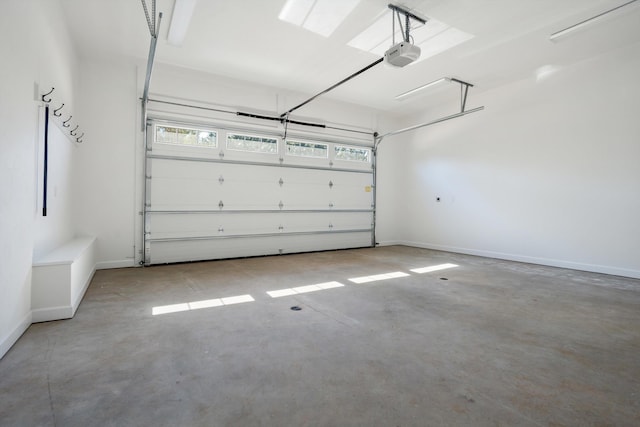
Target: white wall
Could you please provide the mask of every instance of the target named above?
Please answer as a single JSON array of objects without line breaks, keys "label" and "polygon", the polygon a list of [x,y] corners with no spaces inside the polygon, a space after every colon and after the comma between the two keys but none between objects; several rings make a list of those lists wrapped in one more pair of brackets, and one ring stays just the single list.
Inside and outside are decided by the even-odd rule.
[{"label": "white wall", "polygon": [[[636,83],[640,72],[640,45],[636,44],[558,71],[537,82],[535,77],[479,94],[471,93],[469,108],[484,104],[487,110],[417,131],[383,143],[395,147],[393,172],[403,177],[397,189],[401,193],[398,241],[411,245],[636,277],[640,277],[640,132],[640,86]],[[431,113],[410,119],[415,123],[434,119]],[[440,111],[443,115],[456,111],[453,105]]]},{"label": "white wall", "polygon": [[[216,105],[229,110],[235,109],[248,112],[281,113],[309,98],[313,94],[302,94],[271,87],[258,85],[228,78],[182,68],[157,64],[154,68],[150,90],[150,98],[176,98],[180,102]],[[374,129],[384,123],[383,115],[376,110],[330,100],[327,96],[322,96],[292,113],[292,119],[325,122],[332,125],[341,125],[352,128]],[[138,87],[141,95],[144,82],[145,68],[139,66]],[[190,110],[195,116],[212,117],[211,113],[195,110]],[[254,120],[250,122],[268,125],[278,123],[262,120]],[[229,118],[229,114],[219,116]]]},{"label": "white wall", "polygon": [[0,74],[0,234],[2,241],[0,245],[0,358],[29,326],[31,319],[31,268],[33,257],[62,243],[72,235],[70,176],[68,172],[73,166],[74,148],[52,121],[50,128],[51,154],[50,158],[49,215],[46,219],[41,217],[42,171],[37,167],[42,161],[42,143],[39,94],[47,92],[52,86],[56,87],[52,103],[58,107],[62,101],[67,105],[66,111],[74,111],[74,83],[77,73],[75,55],[57,3],[43,0],[5,2],[0,17],[0,55],[3,59]]},{"label": "white wall", "polygon": [[97,237],[97,252],[98,268],[134,266],[134,245],[133,227],[135,216],[134,198],[135,190],[135,148],[139,119],[136,113],[136,64],[114,61],[83,60],[81,64],[80,93],[80,105],[84,113],[83,125],[86,130],[87,137],[78,156],[76,171],[79,178],[74,186],[77,199],[75,209],[75,221],[78,231],[83,234]]}]

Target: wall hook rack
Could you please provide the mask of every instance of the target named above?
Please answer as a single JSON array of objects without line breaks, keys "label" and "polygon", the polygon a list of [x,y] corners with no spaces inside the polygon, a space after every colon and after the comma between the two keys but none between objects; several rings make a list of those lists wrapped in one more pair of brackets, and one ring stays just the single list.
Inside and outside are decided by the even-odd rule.
[{"label": "wall hook rack", "polygon": [[50,95],[55,89],[53,86],[52,89],[47,93],[42,95],[41,97],[42,101],[46,103],[50,103],[52,100],[52,98],[46,99],[46,97]]},{"label": "wall hook rack", "polygon": [[59,111],[63,108],[65,104],[63,102],[62,105],[58,108],[53,110],[53,115],[57,117],[63,116],[62,115],[62,113],[57,112]]},{"label": "wall hook rack", "polygon": [[[52,105],[53,98],[52,94],[55,90],[55,87],[51,87],[51,90],[39,96],[43,103],[42,107],[46,110],[45,115],[45,127],[47,127],[49,123],[49,118],[53,117],[60,118],[60,121],[55,120],[55,123],[62,128],[69,130],[69,134],[67,136],[71,142],[81,143],[84,133],[78,137],[80,127],[79,124],[75,123],[75,127],[71,128],[73,116],[69,113],[68,117],[65,121],[62,117],[67,115],[61,111],[66,107],[70,108],[60,101],[60,106],[54,109]],[[60,100],[56,96],[56,104]],[[54,113],[50,116],[51,112]]]}]

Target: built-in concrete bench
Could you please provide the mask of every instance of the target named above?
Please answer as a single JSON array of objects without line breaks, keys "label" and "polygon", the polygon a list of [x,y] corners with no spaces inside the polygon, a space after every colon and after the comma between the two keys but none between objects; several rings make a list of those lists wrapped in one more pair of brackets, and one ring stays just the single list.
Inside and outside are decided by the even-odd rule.
[{"label": "built-in concrete bench", "polygon": [[32,322],[43,322],[47,321],[72,318],[76,311],[95,272],[96,265],[95,256],[95,237],[80,237],[72,240],[34,261],[32,272],[32,292],[31,296],[32,314]]}]

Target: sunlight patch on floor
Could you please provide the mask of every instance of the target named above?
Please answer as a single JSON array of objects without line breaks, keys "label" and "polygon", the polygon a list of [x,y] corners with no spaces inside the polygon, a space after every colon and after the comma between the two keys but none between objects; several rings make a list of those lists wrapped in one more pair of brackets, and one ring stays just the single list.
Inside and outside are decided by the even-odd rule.
[{"label": "sunlight patch on floor", "polygon": [[357,284],[366,283],[397,278],[410,276],[409,274],[402,272],[390,272],[392,273],[387,273],[369,276],[359,277],[347,279],[350,281]]},{"label": "sunlight patch on floor", "polygon": [[331,281],[333,282],[328,282],[291,288],[289,288],[271,291],[267,291],[266,293],[273,298],[275,298],[305,293],[312,292],[340,287],[342,287],[345,285],[335,281]]},{"label": "sunlight patch on floor", "polygon": [[449,263],[445,263],[443,264],[413,269],[409,270],[415,273],[420,274],[437,271],[451,268],[458,267],[458,265]]},{"label": "sunlight patch on floor", "polygon": [[198,301],[161,306],[152,307],[152,315],[157,315],[173,313],[200,309],[218,307],[255,301],[253,297],[247,294],[248,295],[242,295],[222,298]]}]

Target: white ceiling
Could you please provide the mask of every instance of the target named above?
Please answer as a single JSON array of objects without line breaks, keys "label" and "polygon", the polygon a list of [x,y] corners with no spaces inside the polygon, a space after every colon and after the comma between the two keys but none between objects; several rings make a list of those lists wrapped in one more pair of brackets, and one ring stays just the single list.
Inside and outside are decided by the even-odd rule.
[{"label": "white ceiling", "polygon": [[[445,76],[458,78],[476,85],[470,92],[470,102],[474,93],[524,78],[536,79],[536,73],[551,69],[559,70],[568,65],[616,48],[640,41],[640,0],[627,7],[624,11],[558,43],[549,41],[550,34],[622,4],[629,0],[402,0],[395,3],[474,35],[473,39],[414,65],[399,69],[379,65],[323,96],[396,113],[411,113],[436,105],[446,96],[457,96],[459,89],[454,86],[398,101],[393,98],[403,92]],[[363,0],[330,37],[326,38],[278,19],[279,14],[286,0],[199,0],[182,47],[170,46],[166,40],[175,0],[157,0],[157,10],[164,13],[155,61],[314,95],[374,61],[377,56],[347,46],[348,42],[367,27],[387,6],[391,0]],[[80,57],[126,57],[147,58],[150,36],[140,0],[60,0]]]}]

